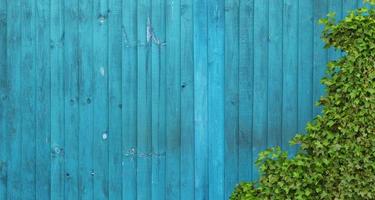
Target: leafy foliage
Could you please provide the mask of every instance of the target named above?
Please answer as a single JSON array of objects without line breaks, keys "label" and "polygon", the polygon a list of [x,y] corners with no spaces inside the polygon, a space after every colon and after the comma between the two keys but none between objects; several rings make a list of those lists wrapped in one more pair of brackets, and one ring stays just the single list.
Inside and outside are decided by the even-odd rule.
[{"label": "leafy foliage", "polygon": [[[297,135],[290,143],[299,144],[300,148],[295,156],[291,158],[278,147],[269,149],[261,153],[257,161],[257,165],[261,172],[261,178],[255,183],[243,183],[237,186],[231,198],[233,200],[286,200],[290,199],[313,200],[323,199],[330,200],[348,200],[375,199],[375,13],[375,9],[360,8],[352,12],[340,22],[336,22],[333,14],[329,14],[327,18],[320,21],[325,27],[322,36],[327,48],[333,47],[343,52],[343,57],[329,63],[326,77],[321,81],[326,87],[326,96],[322,97],[318,103],[323,106],[323,113],[306,126],[307,134],[303,135]],[[374,4],[375,0],[369,0]]]}]

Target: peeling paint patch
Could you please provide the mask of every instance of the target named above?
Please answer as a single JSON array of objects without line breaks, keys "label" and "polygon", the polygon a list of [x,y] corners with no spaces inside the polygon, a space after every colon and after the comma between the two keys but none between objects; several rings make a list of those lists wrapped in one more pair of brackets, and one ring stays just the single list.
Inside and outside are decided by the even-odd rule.
[{"label": "peeling paint patch", "polygon": [[147,19],[147,31],[146,29],[147,33],[147,43],[151,42],[151,41],[153,37],[153,33],[151,24],[151,20],[149,16]]},{"label": "peeling paint patch", "polygon": [[147,152],[149,153],[143,152],[137,152],[135,148],[133,147],[131,148],[126,152],[124,154],[125,157],[130,157],[131,159],[134,158],[139,157],[137,158],[154,157],[160,157],[165,156],[165,152],[160,152],[162,153],[156,152]]},{"label": "peeling paint patch", "polygon": [[104,67],[100,67],[99,71],[102,76],[105,76],[105,71]]},{"label": "peeling paint patch", "polygon": [[102,135],[102,139],[105,140],[108,138],[108,135],[105,131]]}]

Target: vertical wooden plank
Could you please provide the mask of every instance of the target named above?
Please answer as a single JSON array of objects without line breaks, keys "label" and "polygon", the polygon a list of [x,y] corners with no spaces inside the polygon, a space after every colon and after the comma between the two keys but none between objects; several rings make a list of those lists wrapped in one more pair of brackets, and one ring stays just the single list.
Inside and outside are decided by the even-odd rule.
[{"label": "vertical wooden plank", "polygon": [[225,33],[225,48],[224,85],[224,99],[225,97],[224,107],[225,117],[224,115],[225,134],[224,138],[225,142],[224,148],[225,160],[225,199],[228,199],[238,181],[238,150],[239,137],[238,139],[239,113],[238,107],[239,97],[238,93],[239,91],[239,8],[240,4],[239,0],[225,0]]},{"label": "vertical wooden plank", "polygon": [[95,149],[93,149],[94,159],[93,163],[95,176],[94,181],[94,199],[108,199],[109,188],[108,187],[108,137],[110,137],[108,130],[108,17],[110,13],[108,9],[107,0],[102,0],[94,2],[94,33],[93,37],[94,51],[94,89],[93,93],[94,113],[94,136],[93,141]]},{"label": "vertical wooden plank", "polygon": [[64,4],[62,1],[56,0],[50,0],[50,36],[51,44],[50,48],[51,70],[51,115],[50,113],[51,121],[51,179],[50,183],[51,187],[51,199],[59,200],[64,199],[64,132],[65,122],[64,111],[65,113],[64,104],[65,95],[64,88],[64,65],[65,67],[63,52],[63,47],[65,38],[63,22]]},{"label": "vertical wooden plank", "polygon": [[165,199],[165,110],[165,87],[166,89],[165,80],[166,75],[165,64],[165,0],[153,0],[152,3],[151,32],[152,40],[152,91],[152,151],[155,154],[152,158],[152,199],[158,199],[162,200]]},{"label": "vertical wooden plank", "polygon": [[[255,0],[254,3],[254,49],[254,70],[253,77],[254,81],[253,104],[253,138],[252,145],[254,160],[258,157],[259,152],[265,149],[267,145],[267,122],[268,118],[267,113],[267,106],[268,98],[267,100],[268,74],[268,54],[268,50],[269,24],[268,17],[269,1],[259,0]],[[257,178],[259,174],[257,168],[253,165],[252,171],[253,175],[253,178]]]},{"label": "vertical wooden plank", "polygon": [[224,53],[224,48],[225,44],[224,39],[224,10],[225,0],[209,0],[208,3],[208,68],[208,126],[209,148],[209,161],[208,165],[209,173],[209,199],[224,199],[224,131],[224,70],[225,66]]},{"label": "vertical wooden plank", "polygon": [[366,7],[366,3],[362,0],[357,0],[357,5],[358,3],[357,7],[359,8]]},{"label": "vertical wooden plank", "polygon": [[109,142],[109,198],[114,200],[122,198],[122,178],[119,177],[122,173],[122,165],[121,167],[122,159],[122,144],[121,140],[122,136],[122,97],[121,93],[122,81],[122,50],[121,46],[122,42],[122,31],[121,27],[122,13],[121,11],[122,7],[121,0],[109,0],[108,7],[110,14],[108,20],[109,25],[108,42],[109,47],[108,51],[109,83],[109,135],[110,133]]},{"label": "vertical wooden plank", "polygon": [[93,146],[93,110],[95,109],[92,103],[93,99],[93,25],[93,0],[79,0],[79,47],[78,51],[79,57],[79,101],[79,162],[79,199],[93,199],[93,181],[94,177],[93,170]]},{"label": "vertical wooden plank", "polygon": [[314,20],[313,19],[313,1],[308,1],[304,2],[300,1],[299,7],[298,20],[299,18],[298,25],[298,132],[305,132],[306,123],[312,119],[314,102],[312,101],[313,87],[313,47]]},{"label": "vertical wooden plank", "polygon": [[193,49],[194,57],[194,121],[195,131],[194,129],[195,137],[195,174],[194,178],[195,182],[195,199],[208,199],[208,125],[208,84],[208,71],[207,66],[208,62],[207,58],[208,50],[208,30],[207,24],[208,16],[207,9],[208,5],[207,1],[194,0],[193,5],[193,13],[194,17],[193,21],[194,39]]},{"label": "vertical wooden plank", "polygon": [[282,146],[284,149],[288,149],[290,154],[294,154],[296,150],[296,146],[290,147],[289,142],[297,132],[298,124],[298,95],[297,90],[298,92],[298,62],[298,44],[296,38],[298,38],[298,4],[293,0],[284,0],[283,19],[283,105],[282,112],[283,116],[282,127]]},{"label": "vertical wooden plank", "polygon": [[150,0],[138,0],[137,25],[137,34],[138,36],[137,41],[138,43],[137,48],[138,58],[137,62],[138,68],[138,92],[137,111],[138,109],[137,118],[137,190],[137,199],[151,199],[151,157],[153,156],[153,152],[151,152],[152,137],[151,132],[151,63],[151,45],[152,39],[150,33]]},{"label": "vertical wooden plank", "polygon": [[7,159],[7,133],[5,128],[6,126],[6,108],[8,104],[8,97],[7,62],[7,0],[0,0],[0,60],[0,74],[3,74],[0,77],[0,199],[7,199]]},{"label": "vertical wooden plank", "polygon": [[[343,16],[342,9],[343,9],[343,5],[341,0],[337,1],[329,1],[328,4],[328,12],[334,12],[336,15],[336,19],[341,19],[341,16]],[[328,61],[334,60],[338,59],[341,55],[341,52],[336,50],[332,48],[331,48],[329,49],[328,50]]]},{"label": "vertical wooden plank", "polygon": [[[328,12],[327,8],[328,4],[328,0],[321,0],[317,1],[314,1],[314,52],[313,57],[314,61],[313,68],[313,103],[317,102],[324,93],[324,86],[320,84],[320,79],[324,76],[325,68],[327,61],[327,51],[328,50],[324,49],[324,44],[320,37],[323,27],[321,24],[318,24],[318,20],[326,16]],[[313,112],[313,116],[319,115],[321,111],[321,107],[314,106]]]},{"label": "vertical wooden plank", "polygon": [[49,28],[50,8],[50,0],[37,0],[35,9],[36,23],[35,27],[36,31],[35,43],[36,45],[35,52],[35,61],[37,78],[36,83],[36,153],[35,157],[36,161],[36,199],[50,199],[50,134],[51,129],[50,112],[51,105],[50,98],[50,75],[51,71],[50,64],[50,53],[49,49],[50,45],[50,32]]},{"label": "vertical wooden plank", "polygon": [[[357,8],[358,6],[358,1],[362,1],[360,0],[342,0],[343,2],[342,1],[343,7],[343,16],[346,16],[348,13],[349,12]],[[325,13],[324,17],[326,15]],[[324,0],[320,0],[322,1]]]},{"label": "vertical wooden plank", "polygon": [[267,142],[268,146],[280,146],[282,141],[282,135],[281,131],[282,123],[282,118],[283,78],[283,41],[283,1],[273,1],[269,5],[269,42],[268,46],[269,50],[268,65],[268,99],[269,99],[267,107],[268,116],[268,120],[267,124],[268,128],[267,135]]},{"label": "vertical wooden plank", "polygon": [[22,172],[21,165],[22,161],[21,152],[21,143],[22,139],[20,126],[21,112],[19,95],[21,95],[20,86],[21,52],[21,26],[21,0],[17,1],[7,1],[7,19],[12,19],[12,23],[7,23],[7,74],[6,72],[8,83],[8,102],[5,112],[6,119],[5,122],[6,123],[5,127],[6,137],[8,141],[7,157],[8,159],[7,170],[8,174],[7,179],[7,199],[21,199],[22,191]]},{"label": "vertical wooden plank", "polygon": [[137,73],[137,2],[132,0],[123,1],[122,7],[123,13],[122,24],[122,35],[123,41],[122,46],[123,52],[122,59],[123,57],[122,72],[122,94],[123,96],[122,101],[123,107],[122,111],[123,121],[122,131],[123,135],[122,141],[124,158],[123,156],[123,173],[122,178],[123,184],[122,195],[124,199],[133,200],[137,198],[137,159],[136,155],[137,141]]},{"label": "vertical wooden plank", "polygon": [[181,195],[181,199],[185,199],[187,200],[194,199],[194,123],[194,74],[193,51],[193,4],[192,0],[181,0],[181,21],[180,25],[181,33],[181,50],[180,54],[181,60],[181,107],[181,160],[180,158],[181,168],[180,174],[181,180],[180,187]]},{"label": "vertical wooden plank", "polygon": [[36,44],[35,37],[35,20],[36,16],[35,9],[35,1],[21,1],[22,6],[20,14],[22,18],[21,45],[21,67],[20,69],[22,82],[20,84],[21,90],[19,106],[20,106],[20,116],[22,145],[21,156],[22,164],[21,169],[23,173],[22,176],[22,199],[29,198],[34,199],[36,198],[35,189],[35,183],[36,179],[35,175],[36,171],[35,155],[36,143],[36,100],[36,79],[40,78],[36,73],[35,48]]},{"label": "vertical wooden plank", "polygon": [[65,34],[64,49],[64,90],[65,124],[64,131],[65,143],[64,152],[65,168],[64,197],[66,199],[76,199],[79,197],[78,184],[78,164],[79,136],[78,132],[79,128],[79,100],[78,96],[79,82],[78,59],[79,61],[78,48],[79,43],[78,38],[78,0],[66,0],[64,7],[64,30]]},{"label": "vertical wooden plank", "polygon": [[239,181],[248,181],[252,179],[251,166],[253,165],[252,148],[251,149],[252,141],[252,127],[253,113],[252,109],[253,99],[253,76],[254,52],[253,48],[254,36],[254,0],[240,0],[240,14],[239,41],[239,90],[239,160]]},{"label": "vertical wooden plank", "polygon": [[180,167],[181,137],[180,133],[181,129],[181,121],[180,110],[181,112],[180,102],[181,98],[180,93],[180,71],[181,73],[180,66],[180,52],[181,48],[180,37],[180,0],[167,0],[166,5],[166,36],[167,40],[166,53],[166,71],[167,75],[166,80],[167,90],[166,97],[167,95],[166,104],[166,143],[167,147],[166,151],[166,199],[180,199]]}]

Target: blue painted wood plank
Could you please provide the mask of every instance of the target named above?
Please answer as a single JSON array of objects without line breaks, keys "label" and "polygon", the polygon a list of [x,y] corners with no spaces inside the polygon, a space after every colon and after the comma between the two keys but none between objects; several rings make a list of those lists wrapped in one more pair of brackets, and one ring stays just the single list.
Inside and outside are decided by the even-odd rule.
[{"label": "blue painted wood plank", "polygon": [[287,150],[288,150],[290,154],[294,154],[296,150],[296,146],[290,147],[289,142],[297,132],[298,124],[298,93],[295,91],[298,91],[298,65],[297,61],[298,53],[298,44],[296,38],[298,38],[298,5],[295,1],[291,0],[285,0],[283,7],[283,62],[283,94],[282,117],[283,117],[282,124],[282,147]]},{"label": "blue painted wood plank", "polygon": [[253,96],[253,76],[254,52],[253,48],[254,36],[253,26],[254,18],[254,0],[248,0],[244,1],[240,1],[240,9],[239,13],[240,17],[239,21],[240,25],[239,30],[239,81],[239,130],[239,168],[239,181],[248,181],[252,179],[251,167],[253,164],[253,159],[251,146],[252,144],[252,124],[253,114],[252,110]]},{"label": "blue painted wood plank", "polygon": [[94,82],[93,101],[95,109],[94,110],[94,136],[93,141],[94,145],[93,154],[93,163],[95,176],[94,179],[94,198],[99,200],[108,199],[109,190],[108,185],[109,181],[108,176],[109,171],[108,166],[108,138],[110,135],[108,128],[108,107],[109,103],[108,94],[108,85],[109,81],[108,76],[108,19],[110,12],[108,8],[107,0],[102,0],[94,2],[94,33],[93,37],[94,59]]},{"label": "blue painted wood plank", "polygon": [[118,177],[122,172],[122,141],[121,143],[122,135],[122,88],[122,45],[122,30],[121,26],[122,16],[122,7],[121,0],[109,0],[108,7],[110,11],[108,20],[109,26],[108,40],[109,44],[108,54],[109,80],[109,135],[110,133],[109,140],[109,198],[114,200],[122,198],[122,179]]},{"label": "blue painted wood plank", "polygon": [[298,53],[298,117],[298,132],[302,133],[305,131],[306,123],[312,119],[313,115],[313,108],[314,104],[313,99],[313,81],[312,77],[313,71],[313,39],[313,30],[314,26],[313,13],[313,8],[314,6],[313,1],[307,1],[307,2],[299,4],[298,21],[298,46],[299,44]]},{"label": "blue painted wood plank", "polygon": [[[342,0],[343,8],[343,16],[345,16],[351,11],[358,7],[359,2],[358,4],[358,2],[362,0]],[[324,2],[321,2],[321,3],[322,4]],[[322,1],[323,1],[324,0],[320,0]]]},{"label": "blue painted wood plank", "polygon": [[22,5],[21,14],[22,22],[21,41],[21,66],[20,70],[22,83],[20,85],[21,89],[20,102],[19,101],[21,120],[20,118],[21,128],[22,148],[21,152],[22,158],[22,164],[21,168],[23,173],[22,178],[22,194],[21,198],[24,199],[28,198],[32,199],[36,198],[35,190],[36,174],[35,152],[36,146],[36,81],[37,77],[36,70],[35,49],[36,45],[35,36],[35,17],[36,19],[35,1],[21,1]]},{"label": "blue painted wood plank", "polygon": [[181,181],[180,185],[181,197],[180,199],[185,199],[187,200],[194,199],[194,123],[194,71],[193,48],[193,0],[181,0],[181,20],[180,24],[181,28],[181,49],[180,53],[181,61],[181,85],[180,83],[181,91],[181,159],[181,169],[180,173]]},{"label": "blue painted wood plank", "polygon": [[224,189],[225,185],[224,174],[224,148],[225,142],[224,108],[225,100],[224,95],[225,91],[224,84],[225,63],[224,56],[225,54],[224,49],[225,45],[224,38],[224,12],[225,0],[209,0],[207,10],[208,16],[208,54],[207,56],[208,64],[207,68],[208,72],[208,132],[209,142],[208,146],[209,150],[209,161],[208,165],[209,173],[209,183],[216,183],[214,184],[209,184],[208,193],[210,199],[224,199]]},{"label": "blue painted wood plank", "polygon": [[123,41],[122,46],[123,52],[122,59],[123,57],[122,70],[122,91],[123,99],[122,97],[123,110],[122,108],[123,124],[122,131],[123,137],[122,141],[123,147],[123,171],[122,178],[123,184],[122,195],[124,199],[132,200],[137,199],[137,159],[136,155],[137,141],[137,70],[137,1],[128,0],[123,2],[122,8],[123,12],[122,23],[122,35]]},{"label": "blue painted wood plank", "polygon": [[358,4],[358,6],[356,7],[361,8],[367,6],[366,3],[362,0],[357,0]]},{"label": "blue painted wood plank", "polygon": [[5,111],[6,119],[5,121],[6,125],[5,127],[6,137],[8,141],[7,156],[8,160],[7,169],[7,199],[21,199],[22,195],[22,175],[23,175],[21,167],[22,162],[21,149],[22,142],[21,127],[21,117],[20,98],[21,94],[20,87],[22,62],[21,64],[21,51],[22,47],[21,38],[22,16],[20,15],[21,7],[21,0],[16,1],[7,1],[7,19],[12,19],[12,23],[7,23],[7,64],[6,68],[7,72],[6,74],[8,82],[8,103]]},{"label": "blue painted wood plank", "polygon": [[36,175],[35,189],[36,199],[50,199],[50,179],[51,175],[50,164],[51,164],[50,157],[50,141],[51,122],[50,117],[51,109],[50,94],[51,90],[50,81],[51,77],[50,58],[49,60],[50,53],[49,49],[50,45],[50,29],[49,31],[50,23],[50,13],[49,0],[37,0],[35,9],[36,16],[35,27],[36,31],[35,42],[36,45],[35,50],[36,80],[36,153],[35,157],[36,161]]},{"label": "blue painted wood plank", "polygon": [[79,128],[79,178],[79,199],[93,199],[93,155],[93,115],[94,107],[92,103],[93,99],[93,32],[93,22],[94,18],[93,7],[93,1],[89,0],[79,0],[79,28],[78,26],[79,47],[78,51],[79,57],[78,67],[79,67]]},{"label": "blue painted wood plank", "polygon": [[0,47],[1,45],[0,52],[0,74],[3,74],[0,77],[0,199],[7,199],[7,159],[7,145],[8,141],[6,135],[7,137],[6,126],[6,108],[8,104],[8,94],[7,57],[7,4],[6,0],[0,0]]},{"label": "blue painted wood plank", "polygon": [[208,59],[207,61],[208,48],[207,44],[208,36],[207,22],[208,18],[207,9],[208,5],[207,1],[194,0],[193,5],[193,13],[194,17],[193,26],[194,33],[193,37],[194,43],[193,47],[194,59],[194,115],[195,151],[194,155],[195,159],[195,174],[194,178],[195,182],[195,199],[208,199],[208,128],[208,90],[208,77],[207,79],[208,71],[207,67]]},{"label": "blue painted wood plank", "polygon": [[[253,138],[252,145],[254,160],[258,157],[259,152],[265,149],[267,145],[267,107],[268,101],[267,97],[268,79],[268,48],[269,26],[268,11],[269,5],[268,1],[259,0],[255,0],[254,3],[254,23],[254,68],[253,79],[254,83],[253,100]],[[253,164],[252,168],[253,178],[257,178],[259,174],[257,169]]]},{"label": "blue painted wood plank", "polygon": [[65,171],[64,194],[64,199],[78,199],[79,195],[78,175],[78,168],[79,168],[77,160],[79,159],[78,153],[79,149],[79,132],[78,134],[79,126],[79,71],[78,64],[79,60],[78,49],[79,42],[78,31],[78,0],[67,0],[64,5],[64,49],[64,102],[65,116],[64,125],[65,123],[64,132],[64,167]]},{"label": "blue painted wood plank", "polygon": [[281,130],[282,124],[282,116],[283,82],[283,64],[282,66],[283,58],[283,11],[283,1],[274,1],[269,4],[269,39],[268,46],[269,50],[268,65],[268,89],[267,87],[268,95],[268,105],[267,103],[268,120],[267,124],[268,128],[267,133],[267,142],[268,146],[280,146],[282,143],[282,134]]},{"label": "blue painted wood plank", "polygon": [[51,102],[51,148],[51,178],[50,182],[51,192],[51,199],[60,200],[64,198],[64,182],[65,178],[64,167],[64,129],[65,125],[64,108],[64,69],[63,48],[65,37],[63,23],[63,2],[58,0],[50,0],[50,36],[51,44],[50,49],[51,71],[51,96],[50,94]]},{"label": "blue painted wood plank", "polygon": [[[343,6],[342,1],[329,1],[328,4],[328,11],[330,12],[334,12],[336,14],[336,18],[341,19],[343,15]],[[341,52],[336,50],[332,48],[331,48],[329,49],[328,50],[328,60],[334,60],[338,59],[341,55]]]},{"label": "blue painted wood plank", "polygon": [[224,118],[225,134],[224,138],[225,142],[224,148],[225,162],[225,192],[225,199],[229,199],[234,187],[238,182],[238,157],[239,145],[238,147],[239,140],[238,136],[239,124],[239,61],[239,8],[240,0],[225,0],[225,33],[224,31],[225,38],[225,52],[224,91],[224,110],[225,114]]},{"label": "blue painted wood plank", "polygon": [[152,41],[152,57],[151,59],[152,77],[152,151],[155,154],[152,157],[152,186],[151,190],[152,195],[152,199],[158,199],[162,200],[165,199],[165,141],[165,98],[165,92],[166,88],[165,81],[166,76],[165,63],[165,19],[165,0],[153,0],[152,3],[151,31]]},{"label": "blue painted wood plank", "polygon": [[[188,0],[144,0],[140,1],[100,0],[73,0],[57,1],[53,0],[11,1],[0,0],[0,71],[3,75],[0,79],[0,199],[36,199],[220,199],[227,198],[238,180],[250,180],[258,176],[253,163],[259,152],[268,146],[283,143],[284,148],[297,131],[301,132],[309,120],[321,111],[311,106],[324,92],[319,82],[324,72],[327,60],[339,57],[339,52],[322,50],[321,27],[316,22],[330,10],[337,11],[341,17],[345,11],[362,5],[361,1],[310,1],[306,2],[286,0],[276,2],[256,0],[212,0],[208,1]],[[6,19],[12,19],[12,24],[6,24]]]},{"label": "blue painted wood plank", "polygon": [[[323,29],[323,25],[318,24],[318,20],[326,16],[328,12],[328,0],[320,0],[318,1],[314,1],[314,48],[313,61],[314,59],[313,68],[313,102],[316,103],[324,93],[324,87],[320,84],[320,80],[323,76],[326,68],[327,58],[327,50],[323,48],[324,44],[320,37]],[[317,107],[315,106],[313,110],[313,116],[319,115],[321,111],[321,107]]]},{"label": "blue painted wood plank", "polygon": [[137,51],[138,58],[137,62],[138,68],[138,82],[137,121],[137,198],[146,200],[151,198],[151,157],[153,156],[151,138],[152,140],[151,129],[152,131],[151,104],[151,44],[152,40],[150,32],[151,28],[151,23],[150,19],[151,9],[149,0],[138,0],[137,11]]},{"label": "blue painted wood plank", "polygon": [[181,131],[181,100],[180,87],[181,79],[180,75],[181,71],[180,67],[181,67],[180,53],[181,49],[180,34],[181,29],[180,28],[180,8],[181,4],[180,0],[167,0],[166,5],[166,39],[167,37],[166,54],[167,59],[166,62],[166,85],[167,89],[166,94],[167,97],[166,102],[166,122],[167,120],[166,129],[166,200],[180,199],[180,173]]}]

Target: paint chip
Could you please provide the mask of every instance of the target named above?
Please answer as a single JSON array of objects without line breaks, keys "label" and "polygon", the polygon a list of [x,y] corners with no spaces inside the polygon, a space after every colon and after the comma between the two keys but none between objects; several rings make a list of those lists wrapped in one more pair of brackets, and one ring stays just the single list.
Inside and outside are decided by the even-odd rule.
[{"label": "paint chip", "polygon": [[56,148],[54,150],[56,154],[59,154],[61,151],[62,150],[58,147],[54,147]]},{"label": "paint chip", "polygon": [[102,135],[103,140],[106,140],[108,137],[108,135],[105,131]]},{"label": "paint chip", "polygon": [[98,19],[101,25],[102,24],[104,23],[106,19],[105,17],[106,16],[100,15]]},{"label": "paint chip", "polygon": [[100,67],[100,69],[99,70],[101,75],[104,76],[105,76],[105,71],[104,67]]}]

